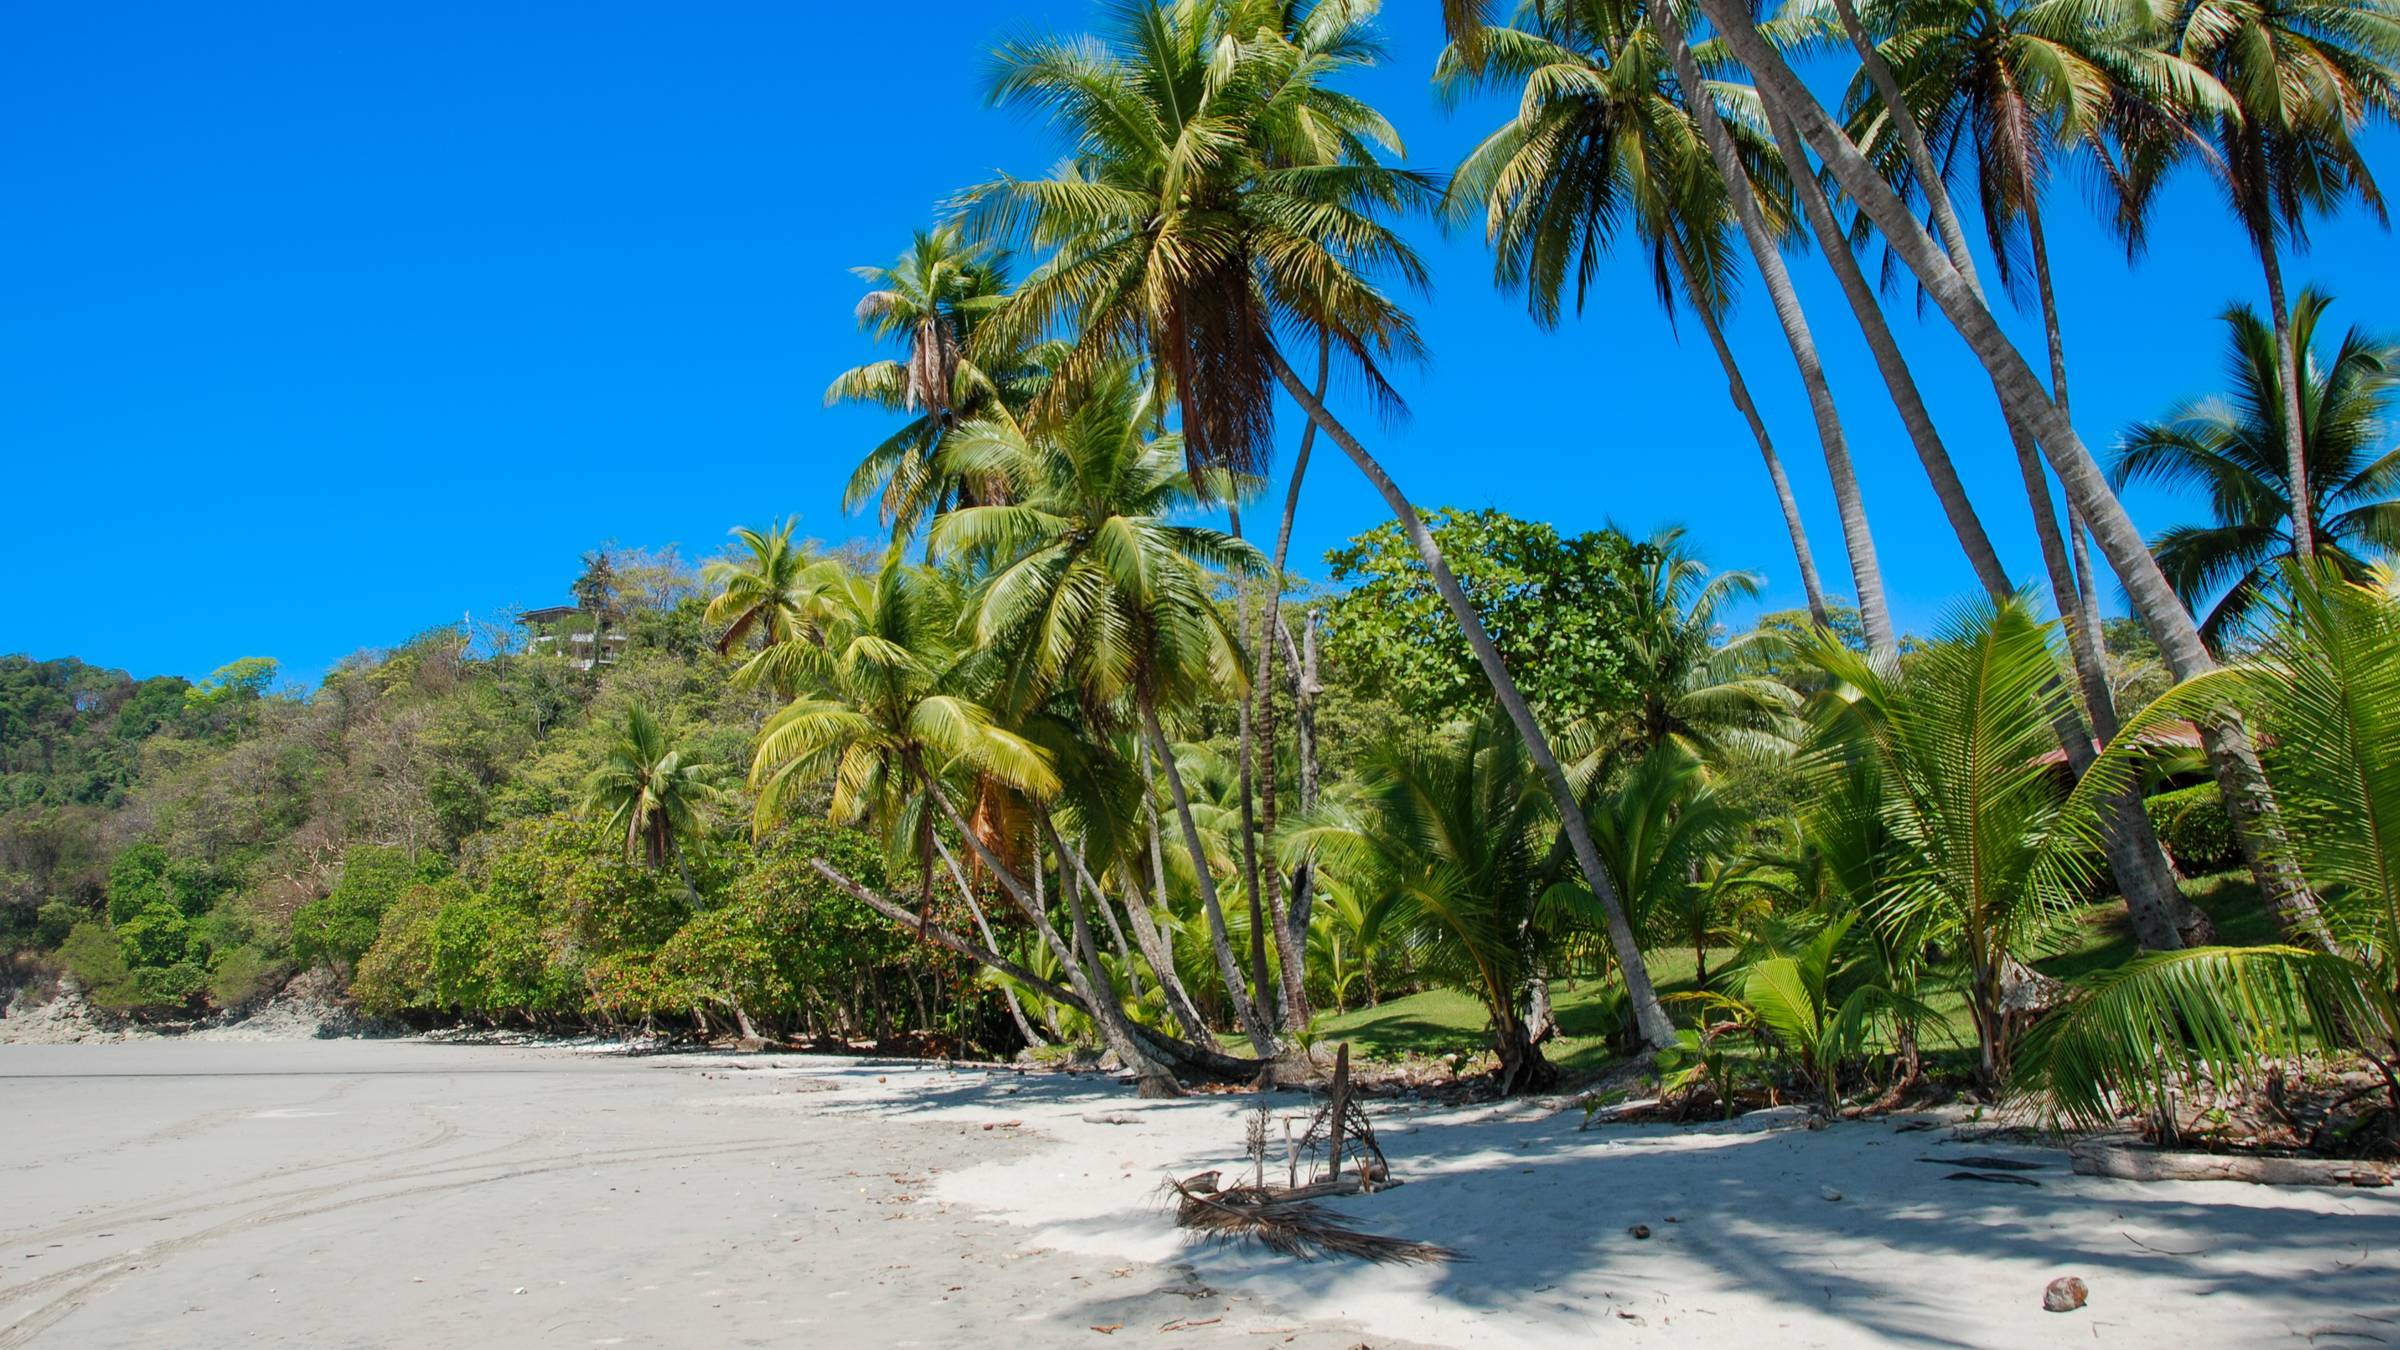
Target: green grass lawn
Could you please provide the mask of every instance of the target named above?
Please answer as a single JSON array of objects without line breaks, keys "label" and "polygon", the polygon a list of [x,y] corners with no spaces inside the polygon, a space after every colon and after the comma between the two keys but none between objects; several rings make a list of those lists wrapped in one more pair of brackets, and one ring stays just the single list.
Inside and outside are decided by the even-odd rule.
[{"label": "green grass lawn", "polygon": [[[1321,1047],[1347,1041],[1355,1059],[1396,1060],[1411,1056],[1436,1057],[1455,1052],[1469,1059],[1486,1051],[1485,1015],[1476,1000],[1452,990],[1431,990],[1340,1013],[1322,1012],[1314,1027]],[[1606,1036],[1619,1017],[1623,994],[1614,980],[1554,980],[1551,991],[1562,1034],[1545,1047],[1545,1055],[1572,1079],[1595,1075],[1613,1059]],[[2072,979],[2124,963],[2137,953],[2122,900],[2113,899],[2091,906],[2064,949],[2035,963],[2038,969],[2059,979]],[[2224,945],[2257,945],[2277,940],[2270,920],[2246,871],[2222,873],[2184,882],[2184,893],[2213,919]],[[1943,1020],[1943,1027],[1929,1029],[1926,1050],[1939,1059],[1973,1049],[1974,1039],[1963,998],[1955,990],[1940,989],[1928,1000]],[[1650,954],[1650,970],[1664,996],[1693,989],[1694,961],[1689,951],[1659,951]],[[1732,951],[1711,952],[1712,973],[1733,956]],[[1236,1038],[1228,1047],[1246,1053],[1247,1042]]]}]

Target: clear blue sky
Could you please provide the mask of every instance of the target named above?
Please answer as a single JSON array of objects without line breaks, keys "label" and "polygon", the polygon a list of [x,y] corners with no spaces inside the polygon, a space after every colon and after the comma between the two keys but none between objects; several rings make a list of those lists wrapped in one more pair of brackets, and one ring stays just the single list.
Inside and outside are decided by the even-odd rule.
[{"label": "clear blue sky", "polygon": [[[948,193],[1001,167],[1033,172],[1055,156],[1044,130],[982,106],[982,53],[1004,30],[1082,27],[1095,11],[1079,0],[867,6],[728,2],[684,7],[601,2],[566,4],[32,6],[15,12],[0,57],[0,456],[6,489],[0,649],[197,676],[239,655],[272,655],[297,677],[470,611],[563,602],[581,551],[605,539],[713,553],[730,526],[798,512],[808,532],[833,541],[874,529],[839,512],[839,485],[881,419],[820,405],[829,376],[870,353],[852,325],[853,264],[888,260]],[[1585,319],[1544,335],[1492,287],[1481,241],[1417,226],[1437,283],[1420,312],[1435,360],[1402,380],[1414,418],[1376,441],[1417,501],[1495,506],[1577,528],[1688,523],[1714,562],[1764,571],[1775,603],[1798,603],[1793,565],[1755,453],[1698,332],[1672,337],[1631,263],[1596,290]],[[2164,202],[2155,250],[2130,274],[2066,181],[2054,209],[2078,422],[2094,444],[2177,398],[2217,387],[2222,305],[2262,294],[2257,272],[2210,186],[2192,176]],[[1899,619],[1922,628],[1973,584],[1829,282],[1804,265],[1814,317],[1842,393]],[[2015,570],[2033,575],[2030,529],[1987,390],[1948,331],[1915,319],[1896,315],[1947,436]],[[1362,86],[1399,124],[1420,167],[1446,168],[1501,115],[1491,104],[1444,112],[1424,81],[1437,47],[1431,6],[1407,2],[1388,20],[1394,61]],[[1750,302],[1733,334],[1792,468],[1829,584],[1843,576],[1839,535],[1806,407],[1766,305]],[[2400,328],[2394,241],[2356,210],[2323,226],[2291,276],[2335,285],[2338,321]],[[1382,512],[1347,464],[1320,456],[1303,505],[1301,567]],[[2387,178],[2400,172],[2393,134],[2376,131],[2371,151]],[[2146,496],[2136,513],[2154,527],[2176,510]]]}]

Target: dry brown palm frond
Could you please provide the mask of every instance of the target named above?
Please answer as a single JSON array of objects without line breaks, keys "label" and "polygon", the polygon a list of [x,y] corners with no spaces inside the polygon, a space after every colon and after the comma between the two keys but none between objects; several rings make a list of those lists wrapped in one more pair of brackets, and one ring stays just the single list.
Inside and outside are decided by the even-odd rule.
[{"label": "dry brown palm frond", "polygon": [[1171,1179],[1165,1184],[1179,1196],[1177,1224],[1210,1241],[1230,1244],[1250,1239],[1278,1252],[1308,1261],[1328,1256],[1348,1256],[1384,1263],[1405,1264],[1456,1261],[1460,1254],[1438,1244],[1412,1241],[1347,1228],[1322,1206],[1266,1187],[1242,1186],[1210,1193],[1199,1185]]}]

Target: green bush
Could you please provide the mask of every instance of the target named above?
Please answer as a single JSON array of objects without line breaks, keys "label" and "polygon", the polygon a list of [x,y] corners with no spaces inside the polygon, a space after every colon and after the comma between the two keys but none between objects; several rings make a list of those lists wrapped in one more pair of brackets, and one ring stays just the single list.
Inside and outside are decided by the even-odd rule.
[{"label": "green bush", "polygon": [[2219,870],[2237,864],[2242,858],[2219,788],[2211,782],[2149,797],[2145,803],[2152,825],[2180,868],[2188,875]]},{"label": "green bush", "polygon": [[171,899],[166,879],[168,859],[164,849],[154,844],[137,844],[121,852],[111,866],[107,882],[108,913],[111,923],[126,923],[153,905]]},{"label": "green bush", "polygon": [[140,968],[133,971],[131,983],[138,996],[138,1005],[143,1008],[165,1010],[187,1007],[208,988],[209,973],[195,961],[184,960],[165,966]]},{"label": "green bush", "polygon": [[218,949],[207,972],[206,991],[211,1005],[218,1008],[236,1008],[250,1003],[270,992],[286,973],[285,966],[254,946],[242,945]]},{"label": "green bush", "polygon": [[156,901],[131,918],[119,924],[116,931],[123,960],[128,967],[138,968],[171,966],[184,960],[191,945],[190,923],[175,906],[164,901]]},{"label": "green bush", "polygon": [[299,965],[353,969],[377,940],[384,915],[413,887],[446,874],[447,862],[432,854],[413,859],[404,850],[361,844],[346,851],[340,880],[329,895],[302,905],[293,915],[291,926],[291,955]]},{"label": "green bush", "polygon": [[42,905],[38,912],[32,934],[35,945],[44,949],[56,949],[63,944],[76,925],[87,917],[87,912],[68,901],[52,900]]}]

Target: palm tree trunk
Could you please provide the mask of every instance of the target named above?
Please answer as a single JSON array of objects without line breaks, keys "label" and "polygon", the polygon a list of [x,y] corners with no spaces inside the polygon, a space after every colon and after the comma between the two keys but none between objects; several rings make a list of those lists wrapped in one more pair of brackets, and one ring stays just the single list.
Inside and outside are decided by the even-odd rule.
[{"label": "palm tree trunk", "polygon": [[[1213,1052],[1219,1046],[1176,966],[1172,946],[1155,923],[1137,884],[1128,888],[1129,913],[1133,916],[1137,933],[1177,1017],[1195,1043]],[[1149,776],[1147,744],[1137,738],[1144,772],[1143,807],[1146,825],[1146,851],[1158,906],[1171,914],[1157,814],[1153,801],[1156,789]]]},{"label": "palm tree trunk", "polygon": [[1996,597],[2013,593],[2009,578],[1940,438],[1878,302],[1834,216],[1798,136],[1779,107],[1767,105],[1768,123],[1814,234],[1844,293],[1945,515],[1982,586]]},{"label": "palm tree trunk", "polygon": [[[1751,26],[1749,15],[1729,0],[1700,0],[1701,7],[1734,56],[1753,72],[1761,98],[1779,102],[1851,200],[1856,201],[1976,355],[2010,416],[2034,431],[2068,495],[2178,679],[2216,668],[2196,628],[2092,456],[1990,312],[1781,57]],[[2261,893],[2282,929],[2295,940],[2330,949],[2331,940],[2315,897],[2296,865],[2252,738],[2238,710],[2228,707],[2200,720],[2202,737]]]},{"label": "palm tree trunk", "polygon": [[920,768],[916,772],[927,793],[969,847],[1031,921],[1042,940],[1060,961],[1071,986],[1086,1006],[1105,1043],[1137,1078],[1141,1096],[1177,1096],[1182,1092],[1168,1064],[1151,1054],[1118,1005],[1112,988],[1104,992],[1094,985],[1080,954],[1088,944],[1088,934],[1083,931],[1077,911],[1077,945],[1069,946],[1020,880],[981,839],[934,780]]},{"label": "palm tree trunk", "polygon": [[[1304,424],[1292,467],[1276,541],[1267,603],[1256,639],[1259,655],[1251,693],[1259,699],[1259,741],[1266,747],[1261,782],[1261,838],[1272,841],[1278,824],[1279,749],[1275,715],[1274,683],[1278,661],[1288,637],[1282,611],[1287,558],[1303,483],[1318,429],[1313,421]],[[1267,905],[1277,944],[1285,1025],[1304,1029],[1312,1019],[1306,988],[1305,921],[1293,923],[1293,905],[1287,902],[1280,866],[1270,859],[1264,871]],[[1330,371],[1330,339],[1320,334],[1316,392],[1321,401],[1328,386]],[[1305,884],[1305,862],[1294,872],[1293,891],[1295,898]]]},{"label": "palm tree trunk", "polygon": [[1982,293],[1970,246],[1946,187],[1945,179],[1889,65],[1864,28],[1851,0],[1834,0],[1839,19],[1872,84],[1886,108],[1951,264],[1978,295]]},{"label": "palm tree trunk", "polygon": [[1146,688],[1136,698],[1151,751],[1163,770],[1187,849],[1195,868],[1196,880],[1219,965],[1238,1018],[1251,1039],[1253,1052],[1261,1058],[1272,1058],[1279,1049],[1275,1035],[1245,986],[1242,970],[1232,948],[1212,870],[1200,838],[1183,781],[1158,718],[1153,697]]},{"label": "palm tree trunk", "polygon": [[1643,1041],[1652,1049],[1666,1049],[1674,1043],[1674,1027],[1660,1003],[1623,905],[1607,877],[1580,805],[1545,736],[1423,520],[1386,471],[1305,386],[1279,352],[1269,351],[1274,370],[1288,393],[1360,469],[1383,498],[1410,539],[1467,640],[1496,696],[1523,740],[1559,812],[1561,824],[1587,882],[1603,910],[1611,943],[1626,981],[1629,1000]]},{"label": "palm tree trunk", "polygon": [[[986,947],[998,951],[996,938],[965,874],[955,857],[936,835],[934,844],[968,908]],[[1040,1047],[1048,1043],[1038,1034],[1025,1014],[1012,987],[1002,985],[1001,992],[1012,1020],[1028,1047]]]},{"label": "palm tree trunk", "polygon": [[1700,286],[1682,236],[1672,229],[1666,232],[1669,251],[1685,293],[1709,338],[1727,379],[1728,396],[1744,418],[1760,450],[1790,538],[1812,621],[1821,628],[1831,627],[1831,618],[1795,496],[1765,423],[1756,408],[1713,306]]},{"label": "palm tree trunk", "polygon": [[[2105,824],[2108,855],[2140,947],[2150,950],[2175,950],[2214,935],[2207,916],[2185,898],[2143,803],[2139,784],[2131,783],[2109,798]],[[2066,515],[2066,557],[2060,561],[2048,481],[2029,454],[2020,453],[2037,528],[2092,731],[2103,747],[2115,739],[2119,724],[2107,678],[2097,595],[2081,515],[2070,505]],[[2028,189],[2023,203],[2051,374],[2052,401],[2061,420],[2072,421],[2061,325],[2037,191]]]},{"label": "palm tree trunk", "polygon": [[[1255,800],[1255,733],[1257,686],[1253,681],[1244,691],[1237,709],[1239,823],[1241,831],[1240,854],[1250,926],[1249,938],[1252,985],[1266,1023],[1271,1027],[1282,1027],[1266,956],[1268,937],[1262,893]],[[1236,580],[1239,631],[1247,641],[1250,635],[1251,597],[1247,577]],[[1238,504],[1229,498],[1227,505],[1229,532],[1237,539],[1242,538]]]},{"label": "palm tree trunk", "polygon": [[[1325,688],[1320,680],[1317,637],[1322,611],[1312,607],[1305,618],[1301,642],[1295,649],[1287,626],[1277,625],[1286,659],[1292,663],[1295,710],[1294,726],[1296,755],[1298,761],[1300,809],[1306,813],[1317,805],[1319,774],[1315,728],[1315,699]],[[1294,868],[1287,925],[1302,944],[1312,921],[1314,863],[1304,861]]]},{"label": "palm tree trunk", "polygon": [[1868,648],[1880,656],[1897,650],[1876,552],[1841,421],[1801,304],[1775,240],[1767,228],[1731,138],[1725,130],[1676,17],[1665,6],[1651,6],[1649,21],[1672,57],[1686,106],[1707,144],[1800,373],[1814,416],[1836,499]]},{"label": "palm tree trunk", "polygon": [[2279,259],[2271,225],[2262,231],[2253,230],[2267,284],[2271,320],[2277,351],[2282,389],[2282,416],[2286,430],[2287,477],[2291,503],[2291,528],[2293,556],[2305,559],[2315,556],[2314,502],[2306,460],[2307,429],[2302,411],[2300,361],[2292,329]]}]

